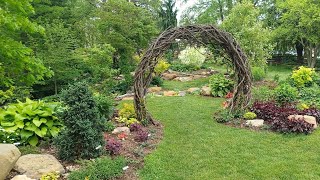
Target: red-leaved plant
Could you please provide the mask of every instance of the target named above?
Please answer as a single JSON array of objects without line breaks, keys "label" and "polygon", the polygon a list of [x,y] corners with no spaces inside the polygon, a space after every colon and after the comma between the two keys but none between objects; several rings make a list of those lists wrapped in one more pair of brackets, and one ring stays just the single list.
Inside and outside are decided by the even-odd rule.
[{"label": "red-leaved plant", "polygon": [[110,154],[113,155],[118,155],[120,152],[122,146],[121,142],[114,139],[115,138],[110,138],[107,142],[105,148],[106,146],[106,150],[109,151]]}]

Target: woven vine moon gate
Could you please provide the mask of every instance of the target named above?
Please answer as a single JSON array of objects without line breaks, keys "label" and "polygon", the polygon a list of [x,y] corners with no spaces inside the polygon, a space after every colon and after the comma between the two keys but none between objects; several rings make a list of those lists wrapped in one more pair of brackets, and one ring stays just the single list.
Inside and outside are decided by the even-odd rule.
[{"label": "woven vine moon gate", "polygon": [[178,39],[187,41],[191,44],[197,44],[195,45],[204,44],[209,45],[209,44],[221,46],[230,58],[234,66],[235,75],[236,79],[233,93],[234,95],[229,104],[230,111],[235,111],[235,110],[247,107],[251,98],[251,70],[246,56],[238,44],[232,36],[232,35],[217,28],[211,25],[191,25],[189,26],[181,27],[169,29],[163,32],[148,48],[136,70],[134,80],[134,103],[138,121],[139,120],[148,120],[153,122],[152,116],[148,112],[146,108],[146,103],[145,96],[147,92],[147,88],[151,81],[154,69],[159,59],[170,46],[173,43]]}]

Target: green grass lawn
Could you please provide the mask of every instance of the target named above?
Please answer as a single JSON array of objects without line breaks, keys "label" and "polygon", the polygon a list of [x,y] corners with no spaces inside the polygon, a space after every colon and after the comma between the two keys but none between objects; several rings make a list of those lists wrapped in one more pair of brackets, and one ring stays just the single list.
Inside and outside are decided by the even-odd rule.
[{"label": "green grass lawn", "polygon": [[180,180],[197,179],[201,180],[222,179],[286,179],[290,180],[299,179],[320,179],[320,145],[319,141],[320,133],[319,129],[309,136],[302,135],[294,136],[282,135],[270,132],[254,132],[249,130],[233,128],[214,122],[211,115],[221,106],[222,99],[212,98],[208,98],[192,95],[184,97],[154,97],[148,99],[148,108],[156,119],[158,119],[164,126],[164,137],[156,150],[145,158],[145,167],[139,172],[141,179],[150,180],[158,179],[165,180]]},{"label": "green grass lawn", "polygon": [[275,75],[279,75],[279,80],[285,80],[291,73],[294,67],[289,65],[271,65],[273,66],[268,66],[267,72],[266,75],[266,79],[269,80],[274,80]]},{"label": "green grass lawn", "polygon": [[205,85],[209,83],[209,77],[205,78],[202,78],[191,81],[183,82],[175,81],[171,80],[173,81],[164,80],[164,83],[162,87],[167,90],[186,90],[192,87],[198,87],[200,88]]}]

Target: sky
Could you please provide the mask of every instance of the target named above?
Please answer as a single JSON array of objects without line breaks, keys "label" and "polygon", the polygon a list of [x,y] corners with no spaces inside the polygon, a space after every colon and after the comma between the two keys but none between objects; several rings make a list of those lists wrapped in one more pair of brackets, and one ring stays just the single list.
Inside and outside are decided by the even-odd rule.
[{"label": "sky", "polygon": [[197,0],[188,0],[188,2],[187,3],[183,3],[183,0],[176,0],[176,6],[178,11],[177,16],[178,22],[180,21],[181,17],[183,11],[197,2]]}]

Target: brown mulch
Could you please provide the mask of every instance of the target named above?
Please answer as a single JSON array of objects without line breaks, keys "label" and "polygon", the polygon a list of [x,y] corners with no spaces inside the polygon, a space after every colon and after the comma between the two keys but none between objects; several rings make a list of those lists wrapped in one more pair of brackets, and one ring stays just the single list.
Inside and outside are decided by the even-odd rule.
[{"label": "brown mulch", "polygon": [[[112,180],[135,180],[139,179],[138,176],[137,171],[144,166],[144,157],[149,154],[156,149],[157,145],[161,140],[163,136],[163,125],[156,121],[155,124],[151,124],[146,127],[142,127],[143,130],[148,131],[150,135],[147,141],[143,142],[138,142],[134,140],[136,132],[131,132],[124,140],[119,140],[117,135],[105,132],[105,139],[114,138],[122,142],[122,146],[119,155],[115,156],[113,155],[112,157],[122,156],[126,158],[128,162],[127,166],[130,167],[125,171],[121,177],[115,178]],[[80,164],[73,162],[69,162],[58,160],[64,167],[66,171],[66,174],[70,173],[70,170],[76,170],[80,168]],[[40,154],[50,154],[54,156],[58,159],[57,152],[55,148],[50,145],[45,146],[40,146]],[[13,169],[7,177],[6,180],[9,180],[15,176],[20,174]],[[60,180],[67,180],[67,176],[60,176]],[[117,124],[118,127],[123,126],[123,124]]]}]

